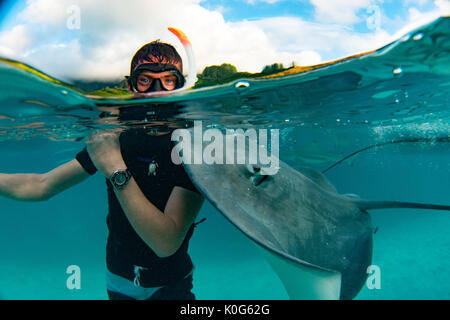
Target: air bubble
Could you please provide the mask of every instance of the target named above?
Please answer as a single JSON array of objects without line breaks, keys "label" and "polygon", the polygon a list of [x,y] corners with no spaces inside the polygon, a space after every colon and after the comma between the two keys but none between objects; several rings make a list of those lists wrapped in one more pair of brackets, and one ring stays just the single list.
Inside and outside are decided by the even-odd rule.
[{"label": "air bubble", "polygon": [[211,124],[210,124],[205,127],[208,129],[220,129],[223,127],[219,124],[215,123]]},{"label": "air bubble", "polygon": [[401,67],[398,67],[393,69],[393,74],[396,75],[401,74],[403,71]]},{"label": "air bubble", "polygon": [[421,40],[424,36],[425,35],[421,32],[418,32],[413,35],[413,40]]},{"label": "air bubble", "polygon": [[404,36],[401,38],[401,41],[405,42],[409,40],[410,38],[410,34],[408,34]]},{"label": "air bubble", "polygon": [[250,83],[246,81],[240,81],[235,84],[235,88],[246,88],[250,86]]}]

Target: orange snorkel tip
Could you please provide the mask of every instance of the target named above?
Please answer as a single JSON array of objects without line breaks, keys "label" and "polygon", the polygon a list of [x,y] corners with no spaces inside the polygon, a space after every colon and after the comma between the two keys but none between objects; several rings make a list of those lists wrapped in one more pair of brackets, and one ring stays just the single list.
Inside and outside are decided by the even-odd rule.
[{"label": "orange snorkel tip", "polygon": [[190,88],[194,86],[196,81],[197,81],[196,70],[197,70],[196,66],[195,57],[192,48],[192,46],[187,36],[180,30],[176,28],[170,27],[167,29],[174,34],[179,40],[185,49],[189,64],[189,73],[186,80],[185,84],[182,89],[186,89]]},{"label": "orange snorkel tip", "polygon": [[180,30],[176,28],[170,27],[168,27],[168,30],[174,34],[179,40],[182,44],[184,46],[191,46],[191,44],[189,40],[185,34]]}]

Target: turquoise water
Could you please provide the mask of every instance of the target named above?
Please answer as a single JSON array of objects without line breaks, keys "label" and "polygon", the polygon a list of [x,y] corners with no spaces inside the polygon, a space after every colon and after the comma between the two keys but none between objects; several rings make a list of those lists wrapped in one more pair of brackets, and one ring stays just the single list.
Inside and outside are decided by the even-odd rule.
[{"label": "turquoise water", "polygon": [[[248,80],[249,86],[239,87],[235,83],[172,96],[125,102],[131,107],[169,103],[176,106],[177,118],[199,119],[216,127],[252,127],[280,129],[280,158],[294,167],[303,166],[324,170],[353,152],[376,144],[391,143],[360,152],[327,171],[326,175],[341,193],[355,193],[366,199],[450,204],[450,108],[449,104],[450,82],[450,18],[442,18],[371,54],[301,74],[269,80]],[[107,204],[103,176],[97,175],[46,202],[23,203],[1,198],[0,231],[0,299],[106,299],[104,278]],[[82,139],[92,127],[114,126],[114,116],[98,118],[100,114],[123,104],[123,100],[91,100],[68,88],[53,84],[37,76],[0,62],[0,173],[44,172],[72,159],[84,145]],[[373,224],[379,228],[374,237],[373,263],[381,269],[381,289],[371,289],[365,285],[356,299],[450,299],[450,216],[448,212],[410,209],[390,209],[371,212]],[[199,299],[288,299],[281,282],[252,242],[231,225],[209,204],[204,205],[199,218],[208,217],[197,229],[191,241],[190,252],[196,267],[194,277],[194,292]],[[66,286],[66,267],[77,264],[81,270],[81,290],[69,290]],[[423,142],[402,142],[416,139]],[[152,125],[152,118],[145,124]]]}]

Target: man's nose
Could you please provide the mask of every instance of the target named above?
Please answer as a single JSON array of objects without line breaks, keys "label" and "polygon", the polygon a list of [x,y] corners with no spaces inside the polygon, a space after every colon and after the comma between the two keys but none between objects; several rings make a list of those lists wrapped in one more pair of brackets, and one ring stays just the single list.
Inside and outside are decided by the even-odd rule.
[{"label": "man's nose", "polygon": [[164,91],[165,89],[162,85],[161,80],[159,79],[154,79],[150,88],[148,91],[151,92],[160,91]]}]

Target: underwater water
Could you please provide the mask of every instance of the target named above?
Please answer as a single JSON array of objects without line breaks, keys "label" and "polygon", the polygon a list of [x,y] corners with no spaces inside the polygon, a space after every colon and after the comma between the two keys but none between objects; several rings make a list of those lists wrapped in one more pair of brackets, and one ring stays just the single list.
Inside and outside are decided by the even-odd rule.
[{"label": "underwater water", "polygon": [[[88,98],[71,89],[7,61],[0,62],[0,173],[46,172],[72,159],[84,146],[83,138],[94,128],[110,128],[118,124],[114,113],[120,107],[131,110],[144,108],[147,121],[132,119],[124,125],[172,123],[180,119],[201,120],[207,125],[219,128],[276,128],[280,130],[280,159],[294,167],[310,167],[324,172],[340,193],[353,193],[370,200],[390,200],[450,205],[450,18],[441,18],[375,52],[306,72],[268,79],[243,80],[220,86],[167,96],[133,100]],[[0,197],[0,299],[106,299],[105,280],[105,260],[107,203],[103,176],[97,175],[45,202],[24,203]],[[450,214],[445,211],[409,209],[386,209],[370,212],[376,231],[374,235],[373,265],[379,266],[381,273],[380,288],[363,287],[356,299],[450,299]],[[289,299],[280,280],[251,241],[235,228],[209,203],[204,204],[198,219],[207,218],[196,230],[190,242],[190,253],[195,265],[193,291],[198,299]],[[68,290],[66,268],[72,265],[80,266],[81,273],[81,289]]]}]

